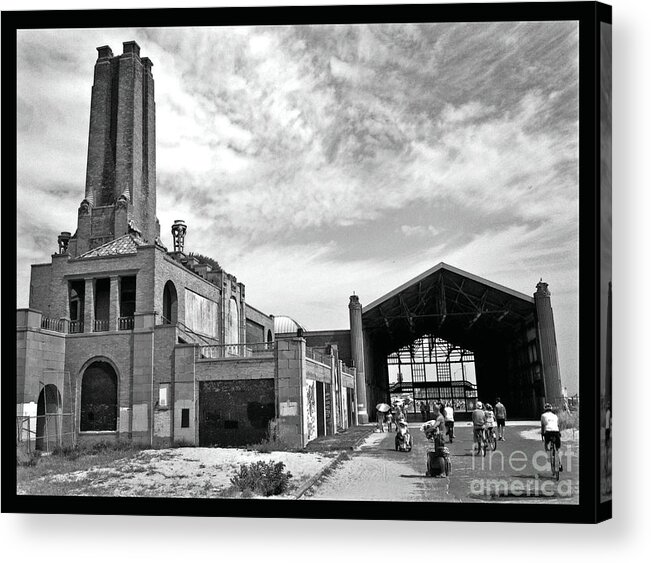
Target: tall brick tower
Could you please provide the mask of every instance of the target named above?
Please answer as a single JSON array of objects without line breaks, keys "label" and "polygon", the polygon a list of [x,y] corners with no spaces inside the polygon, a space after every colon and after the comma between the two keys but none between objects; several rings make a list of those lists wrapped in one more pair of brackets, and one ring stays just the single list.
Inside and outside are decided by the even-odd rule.
[{"label": "tall brick tower", "polygon": [[123,42],[123,55],[114,56],[109,46],[97,47],[98,58],[95,64],[91,103],[85,194],[78,211],[78,229],[68,245],[71,256],[78,256],[91,249],[131,232],[140,235],[144,243],[153,244],[161,231],[156,218],[155,114],[154,83],[151,71],[152,63],[148,58],[140,57],[140,48],[135,41]]}]

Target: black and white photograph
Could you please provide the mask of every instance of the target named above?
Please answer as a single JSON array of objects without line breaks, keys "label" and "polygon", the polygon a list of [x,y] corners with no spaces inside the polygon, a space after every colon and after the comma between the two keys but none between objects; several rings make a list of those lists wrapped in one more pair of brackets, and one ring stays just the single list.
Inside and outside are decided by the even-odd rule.
[{"label": "black and white photograph", "polygon": [[578,256],[578,72],[579,34],[576,20],[49,29],[24,29],[17,32],[17,397],[18,494],[27,495],[436,502],[579,503]]}]

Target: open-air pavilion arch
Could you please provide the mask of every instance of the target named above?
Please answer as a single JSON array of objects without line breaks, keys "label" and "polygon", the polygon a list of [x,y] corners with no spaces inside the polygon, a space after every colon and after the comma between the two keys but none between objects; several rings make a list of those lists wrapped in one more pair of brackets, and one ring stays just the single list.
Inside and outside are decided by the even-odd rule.
[{"label": "open-air pavilion arch", "polygon": [[[479,397],[492,402],[499,395],[507,408],[510,417],[537,417],[545,400],[560,401],[561,391],[553,316],[548,285],[541,280],[533,297],[521,293],[446,264],[440,263],[434,267],[364,307],[361,313],[361,328],[363,335],[363,367],[366,397],[359,395],[359,403],[365,403],[370,419],[374,419],[374,405],[389,399],[389,381],[387,356],[426,334],[473,352]],[[355,324],[351,307],[351,340],[355,340]]]}]

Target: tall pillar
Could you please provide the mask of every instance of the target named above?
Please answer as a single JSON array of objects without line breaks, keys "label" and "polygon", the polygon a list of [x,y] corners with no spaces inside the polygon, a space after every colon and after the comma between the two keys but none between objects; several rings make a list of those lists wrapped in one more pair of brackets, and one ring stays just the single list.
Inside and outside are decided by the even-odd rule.
[{"label": "tall pillar", "polygon": [[94,281],[94,279],[90,278],[85,280],[84,316],[84,327],[83,332],[87,333],[94,332],[95,310]]},{"label": "tall pillar", "polygon": [[115,275],[110,277],[110,286],[109,309],[109,330],[114,331],[119,329],[120,304],[119,293],[119,277]]},{"label": "tall pillar", "polygon": [[365,424],[369,422],[369,418],[367,408],[366,383],[365,377],[364,354],[362,323],[362,308],[358,296],[354,295],[350,297],[349,307],[351,348],[352,356],[357,372],[356,379],[358,424]]},{"label": "tall pillar", "polygon": [[112,49],[107,46],[97,47],[98,55],[94,71],[94,81],[92,89],[87,166],[85,200],[92,205],[106,205],[111,203],[110,198],[114,181],[113,170],[113,143],[111,137],[111,108],[113,76]]},{"label": "tall pillar", "polygon": [[538,335],[540,346],[546,401],[554,403],[560,401],[562,390],[553,312],[551,304],[551,294],[546,283],[541,280],[536,286],[537,290],[534,294],[534,298],[536,310]]}]

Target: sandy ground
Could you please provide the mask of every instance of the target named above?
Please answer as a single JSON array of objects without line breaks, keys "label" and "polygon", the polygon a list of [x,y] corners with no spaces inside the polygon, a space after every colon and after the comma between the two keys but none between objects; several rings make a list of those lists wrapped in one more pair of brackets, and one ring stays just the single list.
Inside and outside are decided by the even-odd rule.
[{"label": "sandy ground", "polygon": [[286,496],[293,497],[293,491],[324,467],[333,458],[317,453],[275,452],[265,453],[227,448],[191,448],[144,450],[128,460],[121,460],[104,467],[99,466],[83,471],[78,471],[42,478],[47,480],[79,484],[78,488],[71,491],[71,495],[108,496],[202,497],[220,497],[231,485],[230,480],[240,464],[261,461],[283,462],[292,475],[291,489]]},{"label": "sandy ground", "polygon": [[389,433],[375,433],[368,437],[359,450],[359,455],[355,455],[336,469],[336,475],[325,479],[318,487],[318,489],[307,494],[304,499],[370,500],[399,501],[422,500],[410,480],[401,478],[407,473],[414,473],[406,457],[393,459],[382,458],[373,454],[378,451]]}]

